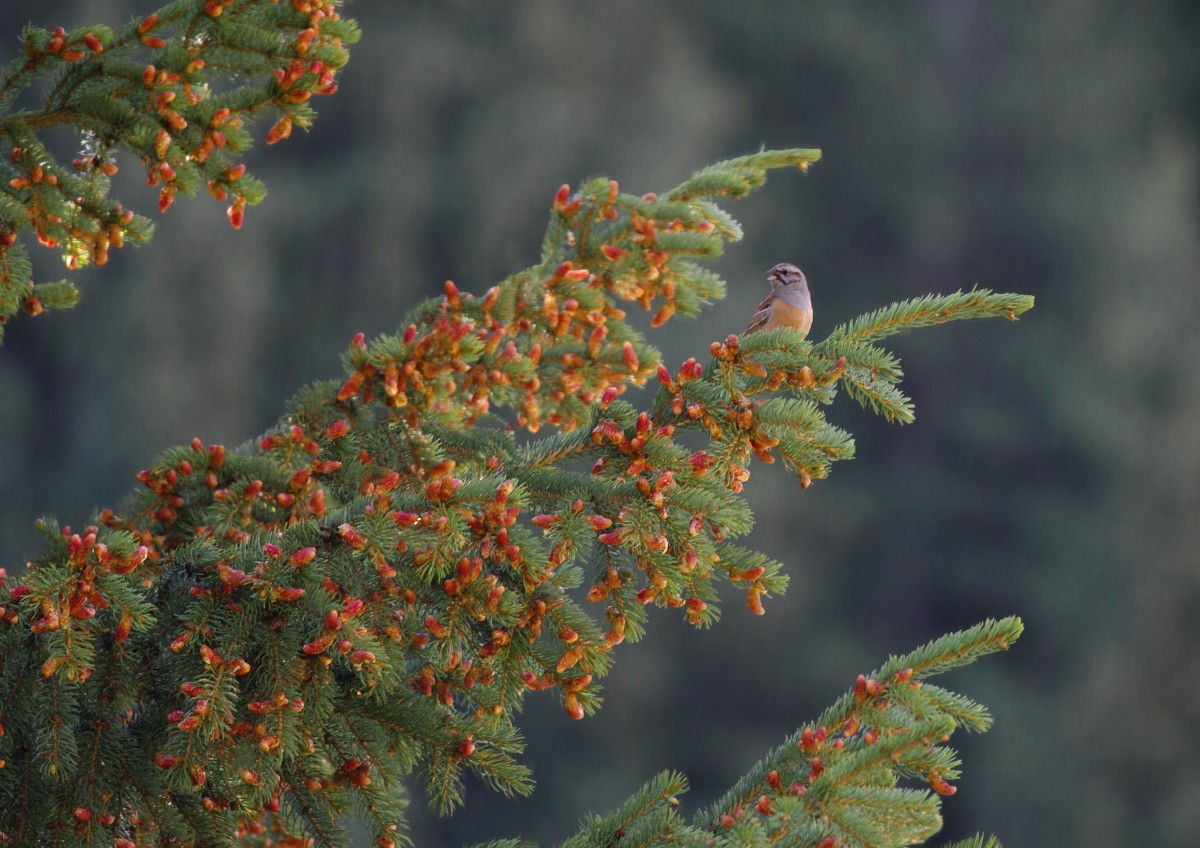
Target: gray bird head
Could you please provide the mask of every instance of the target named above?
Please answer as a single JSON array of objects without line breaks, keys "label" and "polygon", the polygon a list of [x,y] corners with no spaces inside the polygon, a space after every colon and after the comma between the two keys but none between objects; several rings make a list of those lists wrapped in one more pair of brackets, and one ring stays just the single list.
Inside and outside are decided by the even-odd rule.
[{"label": "gray bird head", "polygon": [[773,290],[777,291],[791,287],[795,287],[800,290],[807,291],[807,281],[802,271],[796,266],[790,263],[779,263],[768,272],[768,280]]}]

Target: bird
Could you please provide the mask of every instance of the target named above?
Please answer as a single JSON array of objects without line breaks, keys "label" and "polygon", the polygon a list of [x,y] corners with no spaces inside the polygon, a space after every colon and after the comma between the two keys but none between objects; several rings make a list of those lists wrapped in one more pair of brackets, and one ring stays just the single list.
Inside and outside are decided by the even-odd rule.
[{"label": "bird", "polygon": [[745,334],[781,327],[794,327],[806,336],[812,326],[813,312],[811,298],[805,275],[796,265],[784,262],[771,268],[766,277],[772,289],[762,301],[746,327]]}]

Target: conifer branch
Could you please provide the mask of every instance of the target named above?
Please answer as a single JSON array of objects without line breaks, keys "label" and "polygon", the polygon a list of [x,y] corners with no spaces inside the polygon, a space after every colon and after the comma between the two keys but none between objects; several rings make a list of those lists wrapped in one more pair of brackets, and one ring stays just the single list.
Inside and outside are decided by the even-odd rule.
[{"label": "conifer branch", "polygon": [[[19,582],[0,575],[0,724],[16,728],[0,737],[0,778],[0,831],[45,834],[81,805],[121,828],[152,821],[160,840],[221,842],[243,832],[341,842],[336,815],[359,805],[384,846],[403,839],[404,778],[424,774],[429,804],[444,812],[462,803],[464,769],[509,795],[530,791],[514,717],[526,692],[554,691],[569,716],[579,720],[600,707],[599,683],[620,644],[639,638],[650,606],[677,608],[696,627],[717,621],[717,587],[733,583],[755,615],[787,585],[783,565],[734,540],[751,532],[755,518],[742,493],[753,461],[785,460],[805,488],[854,452],[853,440],[824,417],[839,385],[897,384],[902,374],[897,360],[872,342],[883,329],[1029,307],[1014,295],[955,296],[857,323],[816,345],[785,329],[728,338],[672,371],[625,317],[629,302],[651,312],[655,328],[722,295],[725,284],[699,263],[741,232],[711,199],[740,196],[764,181],[767,169],[815,162],[816,151],[767,151],[707,168],[664,195],[630,195],[604,178],[555,193],[541,259],[477,297],[446,281],[443,295],[416,308],[396,335],[354,339],[345,355],[346,380],[307,387],[259,442],[236,450],[192,440],[138,475],[139,489],[121,511],[105,510],[81,532],[46,523],[47,546]],[[909,684],[1011,643],[1021,626],[1008,620],[939,641],[919,654],[893,661],[821,718],[841,747],[810,728],[742,783],[718,819],[775,791],[761,812],[768,844],[827,837],[832,825],[802,820],[805,804],[837,805],[842,836],[880,825],[857,790],[909,773],[943,792],[958,766],[949,749],[928,747],[958,721],[983,729],[987,714],[967,700]],[[664,793],[676,780],[670,776],[627,811],[629,844],[697,843],[719,832],[682,824]],[[926,830],[928,802],[897,794],[875,797],[907,838]],[[78,752],[92,743],[93,720],[104,723],[104,765],[83,782]],[[661,386],[647,410],[620,397],[657,374]],[[879,389],[880,412],[898,417],[903,402]],[[748,838],[753,827],[735,818],[730,838]],[[169,795],[171,811],[144,809]],[[686,433],[698,434],[702,447],[684,446]]]},{"label": "conifer branch", "polygon": [[[944,661],[950,651],[965,663],[1010,645],[1021,632],[1021,620],[1012,617],[945,636],[902,657],[894,657],[870,675],[860,675],[853,689],[827,710],[816,725],[806,725],[749,772],[728,794],[686,824],[677,816],[678,796],[687,789],[683,776],[663,772],[641,789],[615,813],[588,819],[563,848],[598,848],[622,843],[632,834],[638,835],[630,844],[649,846],[692,845],[721,846],[748,845],[873,847],[913,845],[927,840],[941,828],[941,798],[955,793],[947,779],[957,775],[957,756],[945,744],[959,724],[961,696],[938,687],[935,697],[920,699],[931,688],[918,680],[957,665]],[[928,789],[898,785],[906,777],[922,781]],[[958,845],[983,846],[982,836]]]},{"label": "conifer branch", "polygon": [[[75,305],[79,294],[69,281],[34,283],[25,246],[17,239],[29,230],[44,247],[61,249],[68,270],[106,263],[109,249],[149,241],[153,225],[109,196],[110,178],[117,172],[116,156],[122,149],[142,162],[151,185],[159,187],[159,211],[166,212],[178,196],[191,197],[204,187],[220,201],[230,200],[227,212],[232,227],[241,227],[245,208],[264,199],[266,188],[237,161],[251,146],[250,128],[269,111],[280,116],[265,138],[269,145],[287,137],[294,127],[309,128],[315,115],[309,98],[337,92],[336,74],[349,61],[346,46],[358,40],[357,26],[337,13],[342,0],[177,0],[154,13],[114,30],[104,26],[52,31],[29,26],[22,35],[22,53],[0,71],[0,338],[6,321],[20,309],[31,315]],[[81,130],[84,146],[69,168],[59,162],[41,140],[43,132],[61,124]],[[34,107],[15,108],[18,93],[42,81],[47,89]]]},{"label": "conifer branch", "polygon": [[993,836],[985,836],[981,834],[976,834],[975,836],[949,844],[945,848],[1002,848],[1001,843]]},{"label": "conifer branch", "polygon": [[[654,777],[618,809],[603,816],[591,816],[583,822],[580,833],[564,842],[562,848],[585,848],[585,846],[624,844],[646,845],[659,844],[668,837],[668,830],[680,823],[674,811],[679,805],[677,796],[687,791],[688,783],[684,776],[675,772],[662,772]],[[652,823],[652,833],[642,834],[631,833],[648,820]]]},{"label": "conifer branch", "polygon": [[845,343],[870,343],[905,330],[973,318],[1003,317],[1014,321],[1033,306],[1032,296],[993,292],[987,289],[973,289],[965,293],[961,291],[947,295],[929,295],[895,304],[867,314],[834,329],[818,350],[836,356],[845,352],[838,347]]},{"label": "conifer branch", "polygon": [[[952,768],[928,765],[932,751],[949,751],[929,743],[948,735],[965,716],[968,729],[982,731],[989,725],[974,706],[965,709],[966,699],[935,686],[928,694],[922,680],[1006,649],[1020,636],[1024,626],[1019,618],[1011,617],[996,621],[988,620],[967,630],[948,634],[900,657],[892,657],[877,670],[857,678],[854,688],[836,701],[815,723],[797,732],[746,776],[732,791],[697,818],[699,826],[712,828],[734,809],[751,807],[755,798],[799,778],[806,800],[815,789],[818,795],[845,784],[892,785],[892,771],[922,775],[938,795],[953,794],[954,788],[946,781],[956,776]],[[867,782],[863,770],[876,775]]]},{"label": "conifer branch", "polygon": [[668,200],[687,202],[699,199],[709,200],[725,197],[741,198],[751,190],[764,184],[769,170],[785,167],[795,167],[804,172],[821,157],[821,151],[814,149],[795,149],[791,150],[764,150],[758,153],[718,162],[699,171],[686,181],[665,195]]}]

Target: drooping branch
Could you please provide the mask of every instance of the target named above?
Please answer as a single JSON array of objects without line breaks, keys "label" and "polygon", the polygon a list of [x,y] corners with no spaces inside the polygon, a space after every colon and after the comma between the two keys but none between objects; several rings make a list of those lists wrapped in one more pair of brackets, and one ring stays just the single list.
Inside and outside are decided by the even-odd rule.
[{"label": "drooping branch", "polygon": [[[252,144],[251,127],[269,112],[279,116],[265,138],[270,145],[313,123],[312,97],[334,94],[337,73],[348,61],[347,46],[359,38],[356,24],[339,16],[340,0],[277,2],[270,0],[177,0],[155,13],[115,30],[103,26],[51,31],[30,26],[22,34],[22,53],[0,72],[0,327],[20,309],[35,316],[45,309],[73,307],[78,294],[67,281],[34,285],[22,233],[30,230],[42,246],[60,250],[69,270],[106,262],[110,249],[149,241],[153,225],[110,196],[110,179],[117,171],[117,154],[123,150],[140,160],[150,184],[159,188],[159,211],[166,212],[177,197],[191,197],[203,188],[228,205],[229,223],[240,228],[246,207],[262,201],[267,189],[238,162]],[[82,131],[82,151],[69,166],[58,161],[43,140],[44,131],[64,124]],[[18,109],[18,94],[41,83],[46,91],[25,96],[37,104]]]}]

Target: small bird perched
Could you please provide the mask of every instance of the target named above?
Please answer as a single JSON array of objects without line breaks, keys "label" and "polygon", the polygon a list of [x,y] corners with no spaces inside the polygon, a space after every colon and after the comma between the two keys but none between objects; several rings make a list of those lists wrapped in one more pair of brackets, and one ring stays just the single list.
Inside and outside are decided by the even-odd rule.
[{"label": "small bird perched", "polygon": [[768,281],[772,290],[763,300],[747,325],[745,334],[780,327],[794,327],[807,336],[812,324],[813,312],[811,298],[806,279],[798,267],[790,263],[779,263],[768,272]]}]

